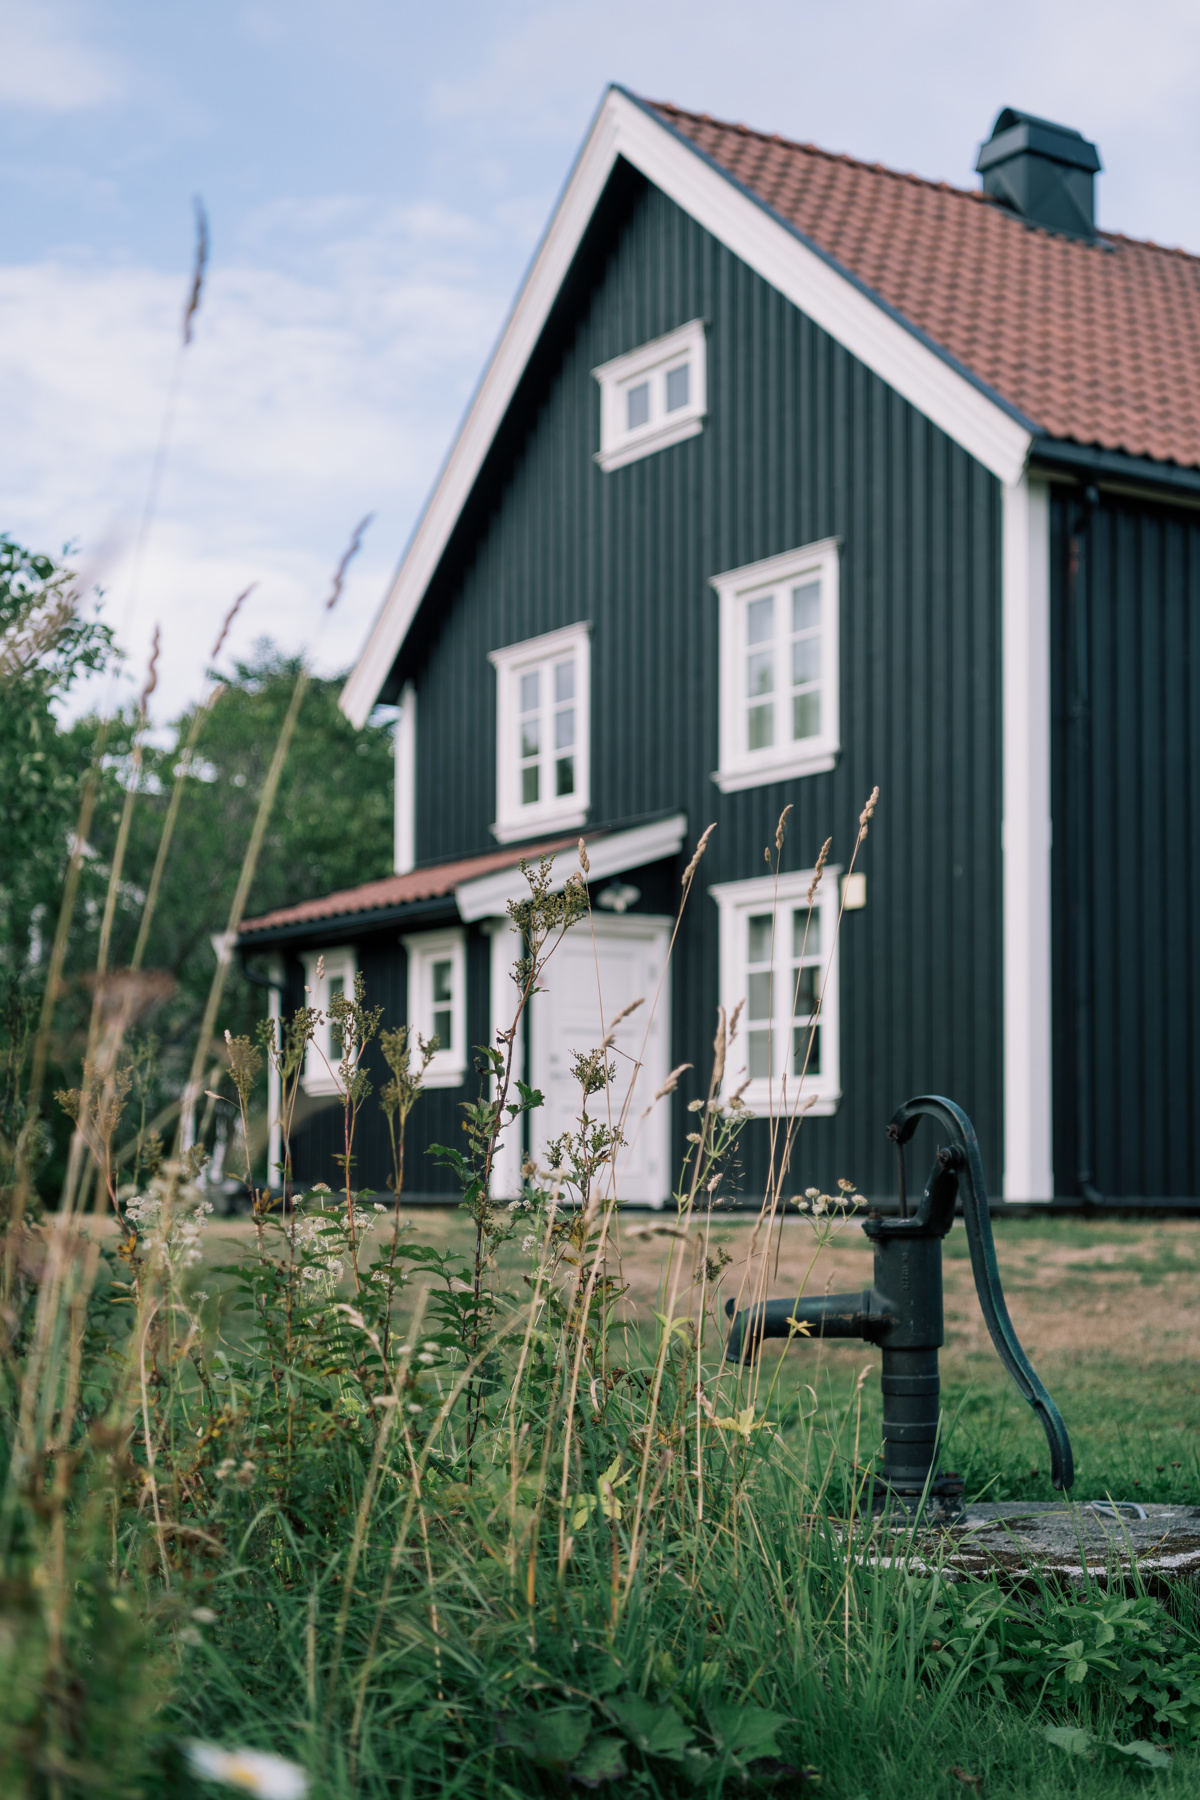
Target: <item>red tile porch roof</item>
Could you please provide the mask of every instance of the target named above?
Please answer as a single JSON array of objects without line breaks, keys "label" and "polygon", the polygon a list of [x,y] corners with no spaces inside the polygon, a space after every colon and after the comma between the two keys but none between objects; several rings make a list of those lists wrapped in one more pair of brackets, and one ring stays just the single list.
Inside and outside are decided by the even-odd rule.
[{"label": "red tile porch roof", "polygon": [[663,103],[650,103],[654,111],[1050,436],[1191,467],[1200,466],[1200,257],[1106,232],[1092,245],[1031,227],[991,198],[712,119]]},{"label": "red tile porch roof", "polygon": [[543,854],[562,850],[578,844],[578,832],[569,836],[531,845],[519,845],[470,858],[457,860],[391,876],[280,909],[243,922],[240,938],[280,928],[359,914],[449,895],[463,882],[516,865],[523,859],[534,861]]}]

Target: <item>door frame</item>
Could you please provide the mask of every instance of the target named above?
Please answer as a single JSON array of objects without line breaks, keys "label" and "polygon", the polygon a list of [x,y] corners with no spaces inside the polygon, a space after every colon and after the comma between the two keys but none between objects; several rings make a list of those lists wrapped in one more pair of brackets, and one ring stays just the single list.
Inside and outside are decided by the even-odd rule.
[{"label": "door frame", "polygon": [[[597,941],[648,939],[657,947],[661,970],[657,994],[647,994],[644,1001],[661,1028],[661,1074],[643,1062],[640,1077],[646,1084],[646,1094],[634,1117],[626,1121],[637,1136],[650,1131],[660,1139],[663,1192],[648,1200],[628,1202],[633,1205],[648,1205],[656,1211],[664,1207],[671,1191],[671,1141],[670,1096],[665,1096],[643,1122],[640,1116],[651,1096],[664,1082],[672,1065],[672,993],[670,939],[675,920],[668,915],[642,913],[608,914],[593,912],[571,929],[576,933],[593,932]],[[542,1025],[546,1010],[541,989],[531,999],[529,1022],[529,1081],[535,1089],[547,1081],[547,1037]],[[536,1138],[537,1132],[535,1112],[529,1120]],[[643,1016],[648,1024],[651,1015],[639,1009],[635,1017]],[[553,979],[553,957],[547,977]]]}]

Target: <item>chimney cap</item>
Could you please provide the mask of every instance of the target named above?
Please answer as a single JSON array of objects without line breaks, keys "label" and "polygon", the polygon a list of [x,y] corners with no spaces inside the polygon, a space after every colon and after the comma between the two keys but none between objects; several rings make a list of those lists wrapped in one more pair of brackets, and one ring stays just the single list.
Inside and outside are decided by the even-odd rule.
[{"label": "chimney cap", "polygon": [[1076,130],[1006,106],[998,114],[989,140],[982,145],[975,167],[982,174],[1015,155],[1026,152],[1093,174],[1100,171],[1102,166],[1096,146]]}]

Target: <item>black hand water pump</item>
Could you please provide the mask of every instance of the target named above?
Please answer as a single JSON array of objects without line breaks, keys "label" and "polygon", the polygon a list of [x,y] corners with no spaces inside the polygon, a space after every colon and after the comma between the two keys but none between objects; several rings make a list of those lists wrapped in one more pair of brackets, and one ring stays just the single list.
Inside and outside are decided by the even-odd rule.
[{"label": "black hand water pump", "polygon": [[[867,1216],[861,1226],[874,1245],[874,1286],[859,1293],[769,1301],[742,1310],[732,1324],[725,1360],[739,1363],[769,1337],[789,1338],[802,1326],[810,1337],[862,1339],[881,1346],[884,1455],[876,1499],[912,1503],[925,1493],[952,1508],[962,1490],[962,1478],[937,1471],[940,1395],[938,1351],[944,1340],[941,1242],[954,1222],[956,1200],[960,1195],[979,1303],[997,1352],[1020,1392],[1039,1416],[1048,1441],[1053,1485],[1058,1491],[1072,1486],[1074,1471],[1070,1441],[1059,1411],[1029,1362],[1014,1331],[1001,1288],[977,1138],[969,1117],[953,1102],[938,1096],[921,1096],[900,1107],[886,1129],[897,1146],[900,1172],[900,1217]],[[903,1149],[923,1116],[931,1118],[950,1140],[938,1149],[929,1180],[916,1212],[908,1216]]]}]

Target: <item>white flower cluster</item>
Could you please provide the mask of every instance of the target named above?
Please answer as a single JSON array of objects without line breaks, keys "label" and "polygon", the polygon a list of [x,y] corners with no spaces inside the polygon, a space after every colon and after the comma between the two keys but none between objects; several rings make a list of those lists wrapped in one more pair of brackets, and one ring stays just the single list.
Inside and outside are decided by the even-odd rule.
[{"label": "white flower cluster", "polygon": [[213,1212],[213,1203],[204,1197],[201,1191],[191,1187],[177,1188],[169,1198],[165,1184],[156,1179],[147,1194],[132,1196],[125,1204],[126,1218],[141,1236],[156,1242],[158,1266],[178,1274],[200,1262],[203,1256],[202,1239],[208,1216]]}]

